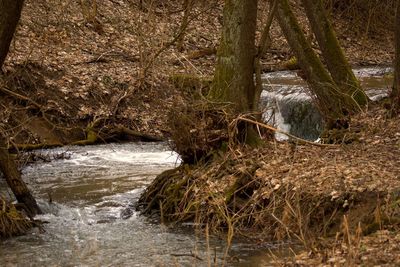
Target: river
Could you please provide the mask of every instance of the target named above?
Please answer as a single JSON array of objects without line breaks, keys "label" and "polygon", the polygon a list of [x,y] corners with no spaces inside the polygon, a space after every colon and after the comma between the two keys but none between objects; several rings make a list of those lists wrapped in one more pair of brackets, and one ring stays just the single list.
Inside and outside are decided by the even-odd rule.
[{"label": "river", "polygon": [[[254,244],[247,242],[234,242],[226,258],[224,254],[226,245],[224,240],[213,236],[208,242],[204,237],[204,233],[197,233],[191,226],[168,227],[141,215],[133,208],[140,194],[156,175],[179,164],[179,157],[170,151],[166,143],[130,143],[128,144],[113,144],[79,147],[67,147],[40,151],[49,158],[62,154],[65,158],[43,163],[39,162],[27,165],[23,170],[23,176],[46,213],[36,218],[47,222],[42,233],[35,229],[27,235],[0,241],[0,258],[1,266],[179,266],[207,266],[209,261],[213,264],[215,260],[220,267],[224,261],[230,266],[241,266],[258,265],[269,258],[269,249],[276,250],[277,244]],[[2,181],[1,186],[4,190],[6,184]],[[52,203],[48,202],[51,195]]]},{"label": "river", "polygon": [[[129,144],[113,144],[79,147],[68,147],[39,151],[50,158],[63,154],[63,159],[55,159],[49,162],[29,164],[23,169],[23,178],[29,185],[45,213],[36,218],[47,222],[42,233],[35,229],[27,235],[0,241],[0,258],[1,266],[169,266],[206,266],[211,265],[244,266],[265,266],[271,258],[271,253],[278,254],[287,252],[287,245],[268,243],[255,244],[247,241],[235,241],[229,249],[229,253],[225,254],[227,248],[224,240],[214,236],[206,241],[204,233],[196,233],[192,226],[182,225],[171,228],[139,214],[134,207],[142,191],[162,171],[175,167],[180,163],[178,155],[170,151],[166,143],[131,143]],[[270,103],[274,104],[273,111],[265,114],[274,114],[278,128],[311,140],[319,136],[321,118],[311,103],[311,99],[305,90],[306,86],[293,72],[279,72],[263,75],[265,89],[261,101],[267,109],[271,109]],[[392,79],[385,76],[391,68],[359,68],[354,71],[371,98],[378,98],[386,95]],[[0,179],[0,194],[9,194],[5,182]]]}]

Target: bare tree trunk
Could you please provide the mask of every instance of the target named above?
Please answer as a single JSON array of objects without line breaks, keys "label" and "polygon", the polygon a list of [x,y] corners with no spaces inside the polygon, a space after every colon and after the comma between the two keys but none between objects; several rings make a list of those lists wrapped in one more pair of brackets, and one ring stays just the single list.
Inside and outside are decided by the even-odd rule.
[{"label": "bare tree trunk", "polygon": [[13,192],[18,202],[24,204],[30,216],[42,213],[34,198],[30,192],[28,188],[22,179],[19,171],[15,163],[14,159],[10,158],[4,137],[0,134],[0,170],[3,174],[6,180],[8,185]]},{"label": "bare tree trunk", "polygon": [[[18,202],[24,204],[26,210],[31,217],[42,212],[41,211],[25,183],[22,179],[19,171],[14,161],[10,156],[7,147],[5,139],[0,132],[0,170],[3,174],[9,186],[13,192]],[[19,20],[20,18],[24,0],[0,0],[0,70],[7,55],[9,48],[11,42]]]},{"label": "bare tree trunk", "polygon": [[212,87],[209,93],[209,98],[216,101],[223,102],[229,102],[233,104],[233,107],[236,112],[246,112],[253,109],[253,101],[255,97],[255,87],[253,75],[254,73],[254,59],[256,55],[255,37],[257,10],[257,0],[225,0],[222,39],[217,54],[218,58]]},{"label": "bare tree trunk", "polygon": [[24,0],[0,0],[0,70],[2,66],[8,53],[10,44],[17,26],[18,22],[20,18]]},{"label": "bare tree trunk", "polygon": [[368,98],[356,78],[341,48],[335,33],[322,4],[321,0],[302,0],[309,22],[317,40],[323,56],[326,62],[329,71],[333,79],[340,89],[343,92],[349,95],[362,107],[368,103]]},{"label": "bare tree trunk", "polygon": [[391,96],[393,107],[396,111],[400,111],[400,1],[397,1],[396,15],[395,42],[395,50],[394,71],[394,81]]},{"label": "bare tree trunk", "polygon": [[333,127],[335,126],[330,124],[342,119],[350,112],[360,107],[358,105],[349,95],[342,93],[337,85],[333,80],[312,48],[310,43],[306,38],[292,11],[288,0],[279,0],[277,10],[277,18],[280,26],[291,48],[298,60],[301,68],[305,75],[311,91],[316,97],[318,106],[328,124],[327,127]]},{"label": "bare tree trunk", "polygon": [[[257,0],[226,0],[224,5],[222,38],[217,53],[217,63],[215,71],[214,78],[208,97],[211,101],[230,103],[232,113],[241,113],[253,111],[258,107],[254,105],[257,93],[254,81],[254,62],[256,55],[255,37],[257,13]],[[255,146],[260,142],[253,125],[243,122],[238,127],[239,137],[239,141]]]},{"label": "bare tree trunk", "polygon": [[262,32],[259,44],[257,49],[257,53],[254,64],[255,68],[256,90],[255,97],[253,103],[253,107],[255,110],[258,106],[263,88],[262,89],[261,68],[261,64],[260,62],[262,57],[267,51],[271,44],[270,31],[271,26],[276,12],[277,2],[278,0],[271,1],[270,10],[265,24]]}]

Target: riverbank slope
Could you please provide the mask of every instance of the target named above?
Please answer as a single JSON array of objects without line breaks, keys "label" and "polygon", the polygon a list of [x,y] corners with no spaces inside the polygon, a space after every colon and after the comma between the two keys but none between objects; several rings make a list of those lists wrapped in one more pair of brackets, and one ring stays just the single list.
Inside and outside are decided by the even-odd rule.
[{"label": "riverbank slope", "polygon": [[[379,104],[374,104],[368,111],[353,118],[344,138],[346,143],[330,145],[303,142],[296,140],[289,142],[268,141],[258,149],[231,147],[224,154],[214,155],[213,161],[194,165],[184,165],[159,175],[143,194],[139,202],[139,207],[143,212],[151,214],[156,210],[162,215],[162,220],[176,222],[194,221],[200,225],[215,232],[222,232],[228,235],[228,240],[235,235],[258,240],[295,240],[301,242],[309,252],[289,260],[293,264],[359,264],[373,262],[380,265],[390,259],[400,264],[400,258],[397,257],[398,247],[394,245],[399,238],[400,216],[399,198],[400,188],[400,168],[398,162],[400,155],[400,117],[390,118],[387,111]],[[383,250],[378,247],[383,241],[392,244]]]}]

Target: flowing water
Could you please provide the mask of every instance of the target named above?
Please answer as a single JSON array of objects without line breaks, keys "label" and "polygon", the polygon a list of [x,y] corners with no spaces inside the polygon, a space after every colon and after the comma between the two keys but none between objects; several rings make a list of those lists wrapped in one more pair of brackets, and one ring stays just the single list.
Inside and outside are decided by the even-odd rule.
[{"label": "flowing water", "polygon": [[[203,234],[195,234],[194,227],[182,225],[172,229],[144,216],[135,211],[134,206],[143,190],[158,174],[179,164],[179,157],[169,150],[167,144],[153,143],[137,144],[114,144],[64,148],[41,151],[51,157],[62,153],[66,158],[44,163],[40,162],[26,166],[23,170],[23,178],[29,185],[45,213],[36,218],[47,222],[43,233],[35,229],[27,235],[6,240],[0,240],[0,266],[172,266],[207,266],[209,262],[221,266],[224,261],[230,266],[265,266],[271,258],[269,251],[279,254],[279,244],[254,244],[247,242],[234,242],[228,254],[224,255],[226,247],[224,240],[213,237],[206,241]],[[321,126],[321,119],[306,91],[306,84],[292,72],[279,72],[264,75],[265,90],[262,95],[262,101],[267,108],[271,108],[272,103],[274,117],[281,129],[311,139],[318,137]],[[385,77],[391,68],[364,68],[355,71],[370,96],[377,99],[386,95],[392,79]],[[4,181],[0,178],[0,195],[10,194]]]},{"label": "flowing water", "polygon": [[[261,105],[265,110],[265,119],[276,126],[280,130],[308,140],[316,140],[319,136],[323,128],[323,123],[322,118],[311,97],[306,83],[294,71],[281,71],[264,74],[262,78],[264,90],[261,95]],[[389,67],[364,67],[362,68],[357,68],[353,70],[370,99],[374,101],[379,100],[388,95],[389,89],[392,85],[393,77],[391,74],[393,70]],[[277,139],[287,139],[286,135],[277,134]]]},{"label": "flowing water", "polygon": [[[219,266],[225,260],[232,266],[242,266],[257,265],[268,258],[267,251],[274,248],[275,244],[265,244],[257,245],[236,241],[226,258],[224,254],[226,246],[225,241],[214,237],[207,241],[203,238],[204,234],[196,235],[190,226],[182,226],[172,229],[136,213],[134,206],[144,188],[154,179],[156,175],[179,164],[179,157],[169,150],[167,144],[151,143],[141,144],[114,144],[46,150],[41,152],[50,156],[63,153],[66,158],[45,163],[39,162],[23,168],[23,179],[28,182],[46,215],[37,216],[38,219],[48,222],[44,226],[45,233],[41,233],[36,229],[26,236],[0,241],[0,266],[182,266],[206,266],[215,259]],[[0,185],[3,189],[7,186],[3,181]],[[49,204],[49,195],[53,200]]]}]

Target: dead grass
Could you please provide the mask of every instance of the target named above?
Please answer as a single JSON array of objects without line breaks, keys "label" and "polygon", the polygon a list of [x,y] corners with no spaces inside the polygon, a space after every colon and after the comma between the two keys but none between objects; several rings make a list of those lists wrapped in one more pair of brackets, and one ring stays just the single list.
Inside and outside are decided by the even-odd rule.
[{"label": "dead grass", "polygon": [[[215,51],[218,44],[223,1],[197,1],[187,29],[182,47],[178,50],[172,42],[179,32],[183,16],[182,7],[177,1],[147,1],[140,7],[138,1],[113,0],[109,1],[75,1],[28,0],[8,58],[4,68],[7,74],[21,76],[21,71],[28,75],[27,83],[13,91],[34,100],[42,106],[47,115],[54,113],[62,127],[80,124],[81,130],[90,123],[111,117],[124,122],[126,128],[157,135],[166,135],[170,133],[167,114],[177,106],[185,102],[181,94],[169,79],[171,73],[187,73],[200,76],[212,75],[215,62],[214,52],[198,57],[191,56],[201,51]],[[270,142],[260,149],[227,149],[225,154],[216,155],[214,162],[194,167],[185,165],[159,177],[142,198],[142,203],[148,211],[155,208],[161,209],[166,220],[197,220],[209,224],[212,230],[228,230],[230,237],[235,232],[247,235],[249,228],[262,237],[301,239],[307,246],[312,247],[313,237],[339,231],[344,214],[348,215],[350,228],[358,226],[356,218],[367,226],[374,222],[369,211],[376,209],[376,200],[391,204],[385,199],[397,199],[399,168],[396,160],[399,156],[399,144],[398,119],[386,119],[385,110],[372,108],[368,113],[362,115],[351,124],[349,133],[352,143],[338,147],[319,147],[293,143]],[[374,11],[368,15],[369,23],[361,13],[358,25],[371,25],[356,32],[352,26],[351,16],[353,9],[333,17],[340,40],[352,64],[373,64],[390,63],[393,57],[392,31],[379,23],[387,24],[387,18]],[[43,142],[43,135],[30,132],[27,122],[40,113],[29,101],[2,96],[0,129],[7,131],[9,137],[27,143]],[[291,53],[276,23],[272,24],[272,47],[262,59],[262,65],[272,65],[290,59]],[[259,26],[266,18],[267,6],[261,4]],[[299,7],[296,11],[305,27],[307,23]],[[352,215],[351,210],[361,210]]]},{"label": "dead grass", "polygon": [[236,234],[251,238],[279,240],[295,239],[300,241],[306,248],[322,257],[321,240],[337,235],[337,243],[346,262],[356,264],[362,257],[362,234],[368,235],[380,229],[387,229],[399,224],[398,194],[400,189],[400,168],[397,161],[400,155],[400,134],[398,126],[399,118],[388,118],[386,110],[374,105],[369,111],[354,118],[350,124],[349,134],[353,135],[352,143],[332,146],[316,146],[291,142],[268,141],[259,149],[232,147],[212,161],[195,165],[185,165],[161,174],[148,188],[138,203],[146,213],[160,210],[165,221],[180,222],[189,220],[208,226],[211,231],[227,233],[230,238]]},{"label": "dead grass", "polygon": [[17,210],[15,206],[11,204],[6,202],[3,198],[0,198],[1,205],[0,216],[0,238],[4,238],[14,236],[25,234],[26,232],[34,226],[34,223],[30,220],[22,213]]}]

